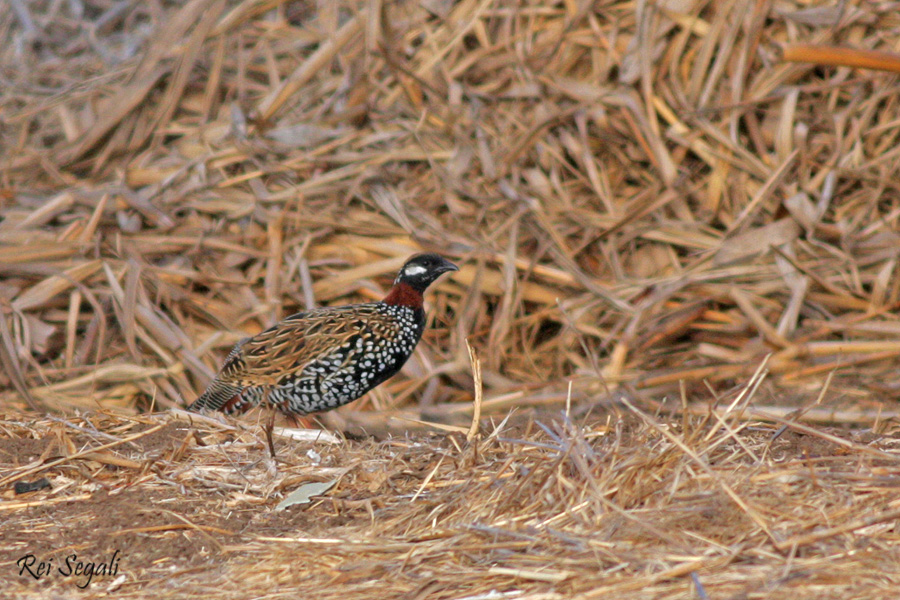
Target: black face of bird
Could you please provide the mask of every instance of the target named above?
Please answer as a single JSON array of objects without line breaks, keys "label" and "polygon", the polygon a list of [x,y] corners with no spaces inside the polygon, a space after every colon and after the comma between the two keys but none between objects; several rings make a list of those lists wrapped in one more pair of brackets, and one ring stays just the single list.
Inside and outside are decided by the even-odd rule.
[{"label": "black face of bird", "polygon": [[405,283],[419,291],[423,291],[443,273],[453,271],[458,271],[458,267],[438,254],[430,253],[414,255],[402,267],[394,283]]}]

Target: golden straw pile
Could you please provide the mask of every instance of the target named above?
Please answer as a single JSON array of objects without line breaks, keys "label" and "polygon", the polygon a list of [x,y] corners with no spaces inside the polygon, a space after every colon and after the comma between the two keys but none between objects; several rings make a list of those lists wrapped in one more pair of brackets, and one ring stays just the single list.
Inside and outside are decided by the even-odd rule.
[{"label": "golden straw pile", "polygon": [[[106,551],[119,535],[134,547],[127,578],[109,594],[205,597],[221,592],[217,576],[273,599],[300,589],[354,599],[395,591],[410,598],[729,597],[890,597],[900,562],[893,520],[900,516],[894,486],[899,308],[900,117],[897,7],[889,2],[533,0],[186,0],[9,0],[0,9],[0,377],[0,513],[0,539],[15,539],[15,552]],[[254,420],[191,419],[177,410],[198,396],[234,342],[302,309],[381,298],[404,259],[422,249],[443,253],[462,268],[429,291],[429,331],[403,372],[367,397],[322,419],[330,429],[363,436],[331,446],[279,438],[283,465],[265,459]],[[311,505],[269,513],[276,502],[306,480],[337,482]],[[50,536],[51,523],[98,512],[110,519],[86,545],[81,529]],[[81,593],[69,580],[19,580],[20,593]],[[53,487],[19,497],[10,486],[44,476]],[[0,557],[4,577],[16,569],[12,554]],[[825,430],[822,423],[856,425],[859,430]]]}]

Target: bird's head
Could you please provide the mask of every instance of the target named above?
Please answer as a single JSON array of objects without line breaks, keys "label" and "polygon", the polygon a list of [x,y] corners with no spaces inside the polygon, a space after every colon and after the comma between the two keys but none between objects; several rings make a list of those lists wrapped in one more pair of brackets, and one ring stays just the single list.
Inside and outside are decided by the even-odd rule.
[{"label": "bird's head", "polygon": [[438,254],[432,253],[425,253],[415,255],[408,259],[399,272],[394,282],[395,286],[399,284],[406,284],[421,293],[443,273],[453,271],[458,271],[458,267]]}]

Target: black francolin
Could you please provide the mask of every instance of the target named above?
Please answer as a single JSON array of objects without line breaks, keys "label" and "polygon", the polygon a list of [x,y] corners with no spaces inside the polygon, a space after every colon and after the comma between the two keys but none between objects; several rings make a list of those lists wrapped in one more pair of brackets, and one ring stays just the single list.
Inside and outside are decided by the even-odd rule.
[{"label": "black francolin", "polygon": [[379,302],[321,308],[294,314],[255,336],[239,341],[227,357],[221,369],[203,394],[190,405],[189,410],[221,410],[229,414],[239,412],[261,403],[289,415],[299,416],[333,409],[357,399],[398,372],[413,352],[425,328],[423,293],[442,273],[459,270],[455,265],[437,254],[427,253],[413,256],[403,265],[389,293]]}]

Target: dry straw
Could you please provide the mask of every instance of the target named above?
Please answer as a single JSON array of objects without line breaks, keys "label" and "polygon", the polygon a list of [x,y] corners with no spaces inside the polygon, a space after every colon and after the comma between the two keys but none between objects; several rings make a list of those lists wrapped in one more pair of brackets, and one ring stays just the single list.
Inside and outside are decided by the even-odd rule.
[{"label": "dry straw", "polygon": [[[515,419],[489,424],[469,443],[464,432],[335,443],[279,440],[279,463],[272,464],[261,429],[252,423],[224,422],[179,411],[133,418],[97,413],[83,417],[3,420],[7,437],[0,441],[0,485],[47,478],[53,489],[17,496],[5,492],[0,506],[4,569],[28,552],[59,562],[72,552],[100,561],[121,550],[125,578],[97,577],[91,591],[111,590],[119,597],[178,598],[317,595],[327,598],[403,597],[468,598],[687,598],[703,588],[712,598],[790,593],[801,598],[890,597],[897,585],[894,523],[900,514],[894,479],[900,474],[900,460],[892,438],[822,431],[785,419],[783,427],[745,420],[740,404],[673,425],[626,402],[626,413],[614,421],[575,422],[560,412],[534,421]],[[72,591],[75,582],[62,577],[46,578],[39,589],[30,577],[13,577],[8,588],[16,597]],[[277,502],[296,490],[316,481],[334,486],[305,505],[274,511]]]},{"label": "dry straw", "polygon": [[323,4],[315,9],[291,2],[194,0],[180,7],[123,2],[96,10],[75,4],[13,2],[1,17],[13,41],[0,54],[8,74],[0,96],[4,122],[0,172],[6,187],[0,238],[4,304],[3,360],[9,383],[5,401],[57,409],[100,406],[121,409],[178,407],[201,391],[231,343],[300,308],[378,297],[405,256],[422,248],[438,250],[465,264],[459,275],[439,286],[430,300],[436,328],[404,375],[355,408],[414,408],[423,391],[429,415],[447,420],[473,398],[463,340],[468,336],[483,354],[484,410],[506,410],[510,393],[518,406],[543,406],[571,395],[578,402],[603,400],[623,386],[645,400],[676,393],[680,381],[693,391],[739,385],[764,355],[774,351],[767,383],[773,407],[816,390],[821,377],[835,370],[831,419],[856,423],[881,407],[900,348],[896,267],[896,105],[892,56],[877,44],[897,27],[892,11],[880,7],[677,3],[535,4],[495,1]]}]

